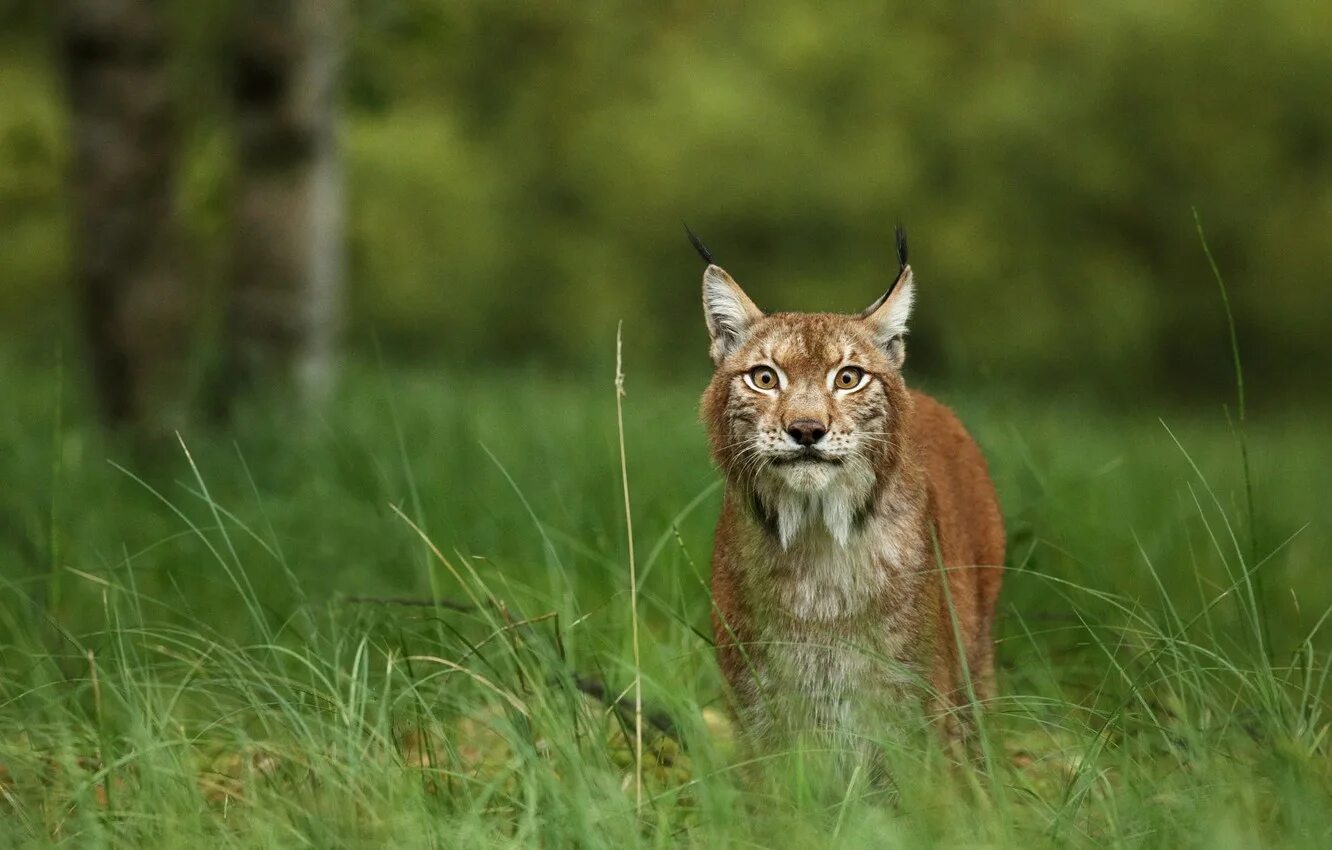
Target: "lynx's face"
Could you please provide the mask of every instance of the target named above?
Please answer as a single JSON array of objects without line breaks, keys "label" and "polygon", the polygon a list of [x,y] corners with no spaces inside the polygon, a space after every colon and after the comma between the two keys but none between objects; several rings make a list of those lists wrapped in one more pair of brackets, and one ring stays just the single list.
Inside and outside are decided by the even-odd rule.
[{"label": "lynx's face", "polygon": [[759,513],[769,513],[784,546],[816,517],[844,546],[859,512],[864,511],[881,461],[896,452],[898,430],[909,399],[899,370],[905,356],[903,339],[914,290],[910,268],[903,264],[898,280],[890,290],[861,315],[762,313],[725,271],[711,264],[704,273],[704,303],[716,370],[702,402],[713,457],[731,483],[748,491]]},{"label": "lynx's face", "polygon": [[732,476],[773,479],[798,492],[818,492],[840,479],[870,470],[889,442],[895,401],[903,396],[901,375],[860,319],[830,315],[777,314],[760,319],[745,342],[719,365],[708,394],[718,406],[713,447],[719,463]]}]

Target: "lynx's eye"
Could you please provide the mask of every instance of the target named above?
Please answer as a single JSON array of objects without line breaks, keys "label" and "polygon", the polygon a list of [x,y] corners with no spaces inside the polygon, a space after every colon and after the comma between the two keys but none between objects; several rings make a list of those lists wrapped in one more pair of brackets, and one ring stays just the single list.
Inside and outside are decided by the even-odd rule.
[{"label": "lynx's eye", "polygon": [[848,390],[855,389],[860,386],[865,376],[864,370],[850,365],[839,370],[836,375],[834,381],[834,385],[837,389]]},{"label": "lynx's eye", "polygon": [[746,376],[750,385],[756,389],[765,391],[777,389],[779,383],[777,374],[771,367],[759,365],[751,369]]}]

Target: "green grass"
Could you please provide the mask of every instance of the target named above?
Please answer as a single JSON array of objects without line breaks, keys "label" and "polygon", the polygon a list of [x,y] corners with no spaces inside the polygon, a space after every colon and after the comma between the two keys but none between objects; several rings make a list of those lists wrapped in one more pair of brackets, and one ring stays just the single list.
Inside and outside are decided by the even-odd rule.
[{"label": "green grass", "polygon": [[[1319,627],[1332,604],[1327,433],[1317,417],[1248,411],[1252,522],[1236,440],[1223,413],[1108,412],[1072,401],[1010,398],[994,391],[945,392],[986,448],[1005,507],[1011,551],[999,625],[1000,697],[987,714],[989,766],[957,770],[927,735],[892,748],[898,798],[820,772],[816,759],[745,751],[724,721],[720,682],[708,642],[707,563],[719,495],[694,410],[704,375],[650,385],[628,372],[625,431],[639,579],[643,699],[677,726],[673,737],[647,736],[643,811],[634,812],[632,719],[571,687],[574,674],[602,679],[613,696],[633,686],[627,552],[612,371],[576,380],[510,372],[467,376],[354,370],[338,403],[318,422],[251,415],[233,436],[191,430],[177,443],[139,452],[100,435],[55,371],[0,363],[8,403],[0,423],[0,846],[414,847],[841,846],[1330,846],[1327,685],[1329,639]],[[439,597],[480,603],[471,611],[352,602],[350,596]]]}]

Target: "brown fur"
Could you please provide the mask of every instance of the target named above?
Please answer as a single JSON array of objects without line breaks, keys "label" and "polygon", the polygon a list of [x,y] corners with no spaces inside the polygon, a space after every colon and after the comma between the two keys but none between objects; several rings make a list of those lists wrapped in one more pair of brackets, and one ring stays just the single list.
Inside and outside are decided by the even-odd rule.
[{"label": "brown fur", "polygon": [[[901,377],[902,327],[912,294],[909,268],[903,270],[906,287],[871,315],[761,314],[724,272],[711,266],[704,289],[718,370],[703,397],[702,410],[714,460],[726,475],[726,490],[714,544],[712,585],[717,656],[742,722],[760,737],[790,729],[856,724],[923,698],[953,735],[963,729],[970,693],[983,702],[994,694],[994,656],[991,630],[1001,579],[1005,541],[1000,511],[983,456],[952,411],[925,394],[908,390]],[[781,452],[793,449],[784,429],[800,418],[827,423],[826,447],[836,461],[810,463],[809,484]],[[778,367],[786,384],[777,392],[761,393],[746,381],[756,363]],[[837,393],[826,383],[849,363],[869,376],[859,391]],[[816,504],[823,508],[781,511],[775,505]],[[915,689],[909,673],[928,686]]]},{"label": "brown fur", "polygon": [[1000,509],[985,460],[973,439],[951,410],[926,394],[913,390],[912,438],[925,467],[929,499],[928,515],[937,535],[939,558],[947,572],[953,615],[948,610],[949,599],[940,599],[932,628],[946,639],[940,642],[945,651],[937,653],[932,681],[937,692],[954,694],[954,700],[967,699],[956,649],[958,644],[951,627],[955,616],[976,698],[984,701],[994,696],[994,648],[991,631],[1001,584],[1006,542]]}]

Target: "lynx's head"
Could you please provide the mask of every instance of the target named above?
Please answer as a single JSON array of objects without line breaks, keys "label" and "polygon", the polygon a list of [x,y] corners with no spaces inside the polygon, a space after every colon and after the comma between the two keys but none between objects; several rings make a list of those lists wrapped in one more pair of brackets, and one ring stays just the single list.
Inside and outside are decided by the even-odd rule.
[{"label": "lynx's head", "polygon": [[878,475],[895,464],[909,398],[900,371],[905,355],[904,337],[914,296],[913,274],[907,262],[905,236],[898,228],[899,275],[888,291],[859,315],[784,313],[763,313],[695,238],[695,246],[708,264],[703,276],[703,302],[715,371],[701,404],[713,457],[732,486],[740,488],[758,517],[786,546],[804,529],[820,524],[844,547],[871,508]]}]

